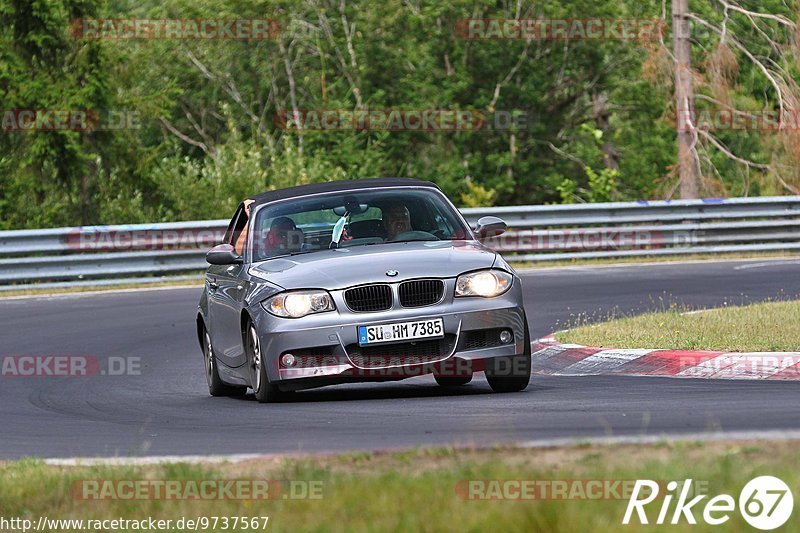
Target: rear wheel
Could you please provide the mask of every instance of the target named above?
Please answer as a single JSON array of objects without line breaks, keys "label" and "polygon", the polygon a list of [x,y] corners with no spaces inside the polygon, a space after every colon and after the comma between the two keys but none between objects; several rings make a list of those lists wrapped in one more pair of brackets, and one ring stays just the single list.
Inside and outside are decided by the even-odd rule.
[{"label": "rear wheel", "polygon": [[260,340],[254,325],[250,323],[247,330],[245,345],[247,353],[248,364],[250,365],[251,379],[251,385],[253,389],[257,400],[261,403],[274,403],[285,399],[288,394],[279,390],[278,386],[270,382],[266,370],[266,363],[264,355],[261,348]]},{"label": "rear wheel", "polygon": [[515,392],[520,391],[526,388],[530,382],[531,368],[531,346],[529,333],[527,323],[527,319],[523,316],[525,322],[524,327],[524,349],[523,353],[509,357],[494,358],[487,363],[487,367],[485,372],[488,383],[494,392]]},{"label": "rear wheel", "polygon": [[202,329],[203,347],[202,345],[208,387],[210,395],[215,396],[243,396],[246,392],[248,387],[229,385],[223,382],[219,376],[216,359],[210,337],[204,325]]}]

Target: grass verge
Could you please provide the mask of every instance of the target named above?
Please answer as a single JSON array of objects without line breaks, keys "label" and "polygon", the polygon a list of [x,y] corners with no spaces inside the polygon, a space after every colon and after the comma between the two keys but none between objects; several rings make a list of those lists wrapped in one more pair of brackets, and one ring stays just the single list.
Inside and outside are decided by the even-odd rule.
[{"label": "grass verge", "polygon": [[[667,442],[651,445],[582,445],[537,449],[499,447],[486,450],[426,449],[387,453],[361,453],[294,459],[278,458],[217,465],[174,464],[154,466],[78,467],[52,467],[31,459],[0,465],[0,510],[3,517],[24,517],[36,522],[40,516],[62,519],[100,520],[120,517],[138,519],[150,517],[176,520],[182,517],[269,517],[269,529],[275,531],[564,531],[619,531],[628,496],[605,492],[611,498],[582,497],[572,480],[620,481],[632,489],[632,479],[650,479],[663,482],[692,479],[712,496],[723,493],[736,497],[750,478],[774,474],[790,485],[797,499],[800,477],[797,466],[797,441],[720,442]],[[132,501],[75,499],[72,487],[84,480],[205,480],[209,479],[265,479],[321,482],[321,499],[233,500],[200,501],[149,499]],[[490,500],[465,498],[469,489],[456,489],[471,480],[483,480],[482,488],[470,493],[477,497],[491,492],[489,481],[528,480],[570,483],[569,494],[560,499]],[[752,531],[736,511],[725,526],[725,531]],[[651,522],[656,519],[663,499],[645,507]],[[800,513],[794,513],[787,530],[800,527]],[[685,521],[673,530],[696,531],[699,526],[688,526]],[[695,514],[700,524],[706,499]],[[634,526],[634,532],[648,527]]]},{"label": "grass verge", "polygon": [[738,352],[800,351],[800,301],[777,301],[696,311],[692,312],[675,305],[664,311],[623,318],[592,324],[579,323],[567,331],[558,333],[556,337],[559,342],[582,344],[590,346],[638,349],[657,348],[687,350],[712,350]]}]

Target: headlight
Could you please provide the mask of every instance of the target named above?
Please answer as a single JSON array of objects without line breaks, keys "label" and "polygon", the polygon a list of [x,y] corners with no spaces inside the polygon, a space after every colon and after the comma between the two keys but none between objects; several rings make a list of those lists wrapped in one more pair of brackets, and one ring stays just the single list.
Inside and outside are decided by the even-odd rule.
[{"label": "headlight", "polygon": [[327,292],[319,290],[311,290],[309,291],[299,291],[282,293],[272,297],[262,302],[262,306],[270,313],[280,317],[291,318],[299,318],[311,314],[331,311],[335,311],[335,306],[331,297]]},{"label": "headlight", "polygon": [[512,274],[501,270],[484,270],[465,274],[458,277],[456,282],[455,295],[457,297],[475,296],[482,297],[496,297],[508,291],[512,283]]}]

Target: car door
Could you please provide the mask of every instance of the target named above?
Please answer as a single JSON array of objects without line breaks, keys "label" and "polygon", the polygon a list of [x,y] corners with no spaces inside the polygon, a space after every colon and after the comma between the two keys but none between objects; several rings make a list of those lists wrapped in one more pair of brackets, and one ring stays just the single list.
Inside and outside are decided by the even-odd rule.
[{"label": "car door", "polygon": [[245,277],[247,270],[244,260],[248,259],[240,237],[245,237],[248,229],[248,216],[242,203],[233,217],[225,237],[225,242],[237,247],[237,251],[243,258],[243,263],[232,265],[211,265],[208,269],[206,275],[210,329],[211,338],[218,360],[226,366],[235,368],[245,364],[245,359],[240,324],[240,319],[246,287]]}]

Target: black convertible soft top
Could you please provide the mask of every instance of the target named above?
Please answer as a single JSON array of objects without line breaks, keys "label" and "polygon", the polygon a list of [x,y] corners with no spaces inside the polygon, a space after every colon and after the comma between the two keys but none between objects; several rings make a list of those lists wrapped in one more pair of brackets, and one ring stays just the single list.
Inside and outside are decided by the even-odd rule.
[{"label": "black convertible soft top", "polygon": [[325,182],[291,187],[277,190],[269,191],[250,197],[256,205],[313,194],[371,188],[406,186],[421,187],[428,187],[438,189],[437,185],[431,182],[410,178],[390,178],[369,178],[353,180],[345,180]]}]

